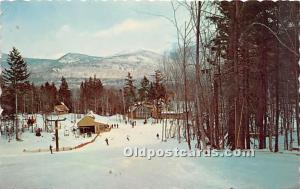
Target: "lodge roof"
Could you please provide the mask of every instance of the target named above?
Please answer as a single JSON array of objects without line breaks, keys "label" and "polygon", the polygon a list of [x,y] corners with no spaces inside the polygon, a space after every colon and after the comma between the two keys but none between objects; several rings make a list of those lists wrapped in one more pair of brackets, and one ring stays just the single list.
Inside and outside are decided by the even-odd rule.
[{"label": "lodge roof", "polygon": [[97,122],[95,121],[95,117],[88,115],[84,117],[77,123],[78,128],[79,127],[92,126],[103,126],[108,125],[103,123]]},{"label": "lodge roof", "polygon": [[57,105],[54,107],[54,111],[57,112],[68,112],[69,110],[69,108],[63,103],[59,104],[61,105]]},{"label": "lodge roof", "polygon": [[138,108],[141,107],[145,107],[151,109],[155,108],[154,107],[153,105],[145,103],[139,103],[137,104],[136,104],[130,107],[130,111],[134,111]]}]

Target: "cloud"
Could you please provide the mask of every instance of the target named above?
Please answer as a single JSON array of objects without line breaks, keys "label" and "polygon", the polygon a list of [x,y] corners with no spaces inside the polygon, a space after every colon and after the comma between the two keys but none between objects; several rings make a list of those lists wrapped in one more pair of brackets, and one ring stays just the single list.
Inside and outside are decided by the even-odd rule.
[{"label": "cloud", "polygon": [[[149,19],[145,20],[137,19],[126,19],[121,22],[110,26],[101,30],[96,29],[92,31],[87,28],[83,28],[79,29],[68,23],[65,23],[47,33],[47,37],[44,37],[31,44],[31,48],[24,47],[24,51],[31,57],[44,58],[59,58],[64,54],[70,52],[101,56],[109,56],[121,51],[133,51],[141,49],[149,49],[160,53],[168,48],[173,40],[173,31],[172,27],[168,26],[169,22],[161,18],[156,18],[154,19]],[[40,49],[37,52],[36,49]]]},{"label": "cloud", "polygon": [[144,20],[139,20],[127,19],[122,22],[115,25],[109,28],[95,32],[92,36],[100,38],[110,36],[124,35],[124,33],[130,33],[143,32],[151,30],[157,28],[157,29],[162,25],[162,21],[160,19]]},{"label": "cloud", "polygon": [[64,25],[60,28],[60,32],[69,32],[71,29],[69,25]]},{"label": "cloud", "polygon": [[63,37],[68,33],[72,32],[72,31],[71,27],[67,24],[63,25],[56,31],[56,37],[59,37],[57,38],[62,37]]},{"label": "cloud", "polygon": [[[52,6],[47,6],[39,3],[31,6],[15,3],[9,3],[3,4],[10,10],[2,20],[2,38],[3,44],[2,50],[7,53],[13,46],[17,46],[25,57],[52,58],[58,58],[61,54],[69,52],[77,52],[87,54],[103,56],[110,55],[122,51],[131,51],[137,49],[151,49],[155,51],[161,51],[168,48],[169,44],[176,40],[176,31],[173,25],[163,18],[149,15],[137,10],[143,10],[168,16],[172,16],[173,12],[168,2],[158,2],[153,4],[148,2],[114,3],[97,3],[85,3],[81,4],[77,3],[59,3]],[[15,26],[21,26],[18,31]],[[26,9],[28,11],[18,11]]]}]

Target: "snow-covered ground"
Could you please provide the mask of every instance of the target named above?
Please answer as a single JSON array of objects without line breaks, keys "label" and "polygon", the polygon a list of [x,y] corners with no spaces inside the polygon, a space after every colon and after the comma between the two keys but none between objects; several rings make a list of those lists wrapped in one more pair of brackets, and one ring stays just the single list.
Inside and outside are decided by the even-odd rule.
[{"label": "snow-covered ground", "polygon": [[[32,133],[32,128],[25,128],[23,133],[19,136],[22,141],[18,141],[14,140],[15,136],[12,136],[13,140],[9,140],[9,138],[5,136],[0,137],[0,150],[1,154],[23,154],[25,150],[32,151],[30,150],[49,149],[50,144],[55,148],[55,140],[52,139],[55,135],[53,128],[54,128],[54,122],[49,123],[51,129],[52,127],[52,132],[42,132],[40,137],[35,136],[35,132]],[[58,118],[61,119],[66,118],[66,120],[62,122],[59,122],[59,147],[73,147],[88,141],[92,140],[92,138],[87,138],[82,136],[76,137],[72,131],[73,127],[76,126],[76,122],[80,119],[74,119],[74,114],[69,114],[67,115],[63,115]],[[43,119],[42,115],[35,115],[37,122],[33,127],[40,128],[44,129],[43,123]],[[20,125],[23,125],[24,116],[19,116],[20,121]],[[54,117],[48,116],[47,119],[57,119]],[[64,136],[64,135],[68,133],[68,136]]]},{"label": "snow-covered ground", "polygon": [[[118,123],[120,127],[100,135],[95,142],[79,149],[51,154],[49,152],[27,153],[22,152],[22,148],[39,148],[48,147],[50,142],[55,147],[49,134],[43,132],[41,138],[35,137],[31,132],[25,132],[22,136],[23,142],[9,142],[2,136],[0,142],[0,189],[10,188],[23,189],[27,188],[46,189],[62,189],[66,188],[81,189],[117,188],[144,189],[150,188],[179,189],[185,188],[189,189],[210,188],[230,189],[249,188],[300,188],[300,156],[286,153],[278,154],[256,151],[255,157],[226,157],[155,157],[150,160],[142,157],[124,157],[123,152],[125,147],[144,147],[150,149],[172,149],[176,147],[186,150],[187,146],[183,141],[180,145],[176,139],[168,139],[165,143],[156,138],[156,134],[161,132],[161,125],[148,123],[144,125],[143,120],[137,121],[137,125],[133,128],[123,122],[119,122],[119,116],[106,117],[96,116],[96,119],[109,124]],[[70,146],[79,144],[92,138],[75,138],[70,132],[70,136],[63,136],[63,128],[68,125],[73,126],[71,115],[67,115],[67,120],[60,131],[60,144]],[[109,147],[105,142],[105,138],[109,138]]]}]

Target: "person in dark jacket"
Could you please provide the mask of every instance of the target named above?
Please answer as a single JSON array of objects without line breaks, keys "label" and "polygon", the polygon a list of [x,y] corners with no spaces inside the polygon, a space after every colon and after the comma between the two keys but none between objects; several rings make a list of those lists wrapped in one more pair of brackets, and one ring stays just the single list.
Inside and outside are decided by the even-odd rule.
[{"label": "person in dark jacket", "polygon": [[49,146],[49,147],[51,154],[53,154],[52,147],[52,145]]},{"label": "person in dark jacket", "polygon": [[105,141],[107,145],[109,145],[108,140],[106,137]]}]

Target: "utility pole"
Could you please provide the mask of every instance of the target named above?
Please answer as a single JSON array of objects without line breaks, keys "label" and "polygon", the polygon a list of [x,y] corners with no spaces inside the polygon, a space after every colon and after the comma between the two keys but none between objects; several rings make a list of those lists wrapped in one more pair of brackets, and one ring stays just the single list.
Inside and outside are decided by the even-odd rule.
[{"label": "utility pole", "polygon": [[67,120],[66,119],[66,118],[62,119],[54,119],[56,120],[53,119],[49,120],[51,119],[47,119],[47,121],[54,121],[55,123],[55,131],[56,145],[56,151],[58,152],[59,151],[59,147],[58,134],[58,122],[63,121]]}]

